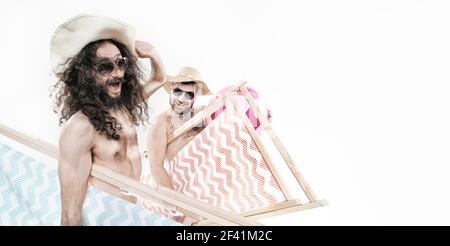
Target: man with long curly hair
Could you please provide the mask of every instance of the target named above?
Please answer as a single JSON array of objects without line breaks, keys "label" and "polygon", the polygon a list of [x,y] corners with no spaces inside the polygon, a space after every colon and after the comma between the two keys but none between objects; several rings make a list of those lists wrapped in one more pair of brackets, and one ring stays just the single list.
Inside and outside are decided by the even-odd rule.
[{"label": "man with long curly hair", "polygon": [[[51,46],[51,57],[53,70],[58,80],[56,87],[56,110],[60,115],[60,122],[63,126],[59,140],[59,165],[58,169],[61,188],[61,225],[80,225],[82,220],[81,212],[87,189],[88,183],[96,187],[127,200],[134,201],[132,197],[122,194],[118,188],[94,178],[89,178],[92,164],[102,165],[138,181],[141,173],[141,157],[139,151],[135,126],[145,122],[148,117],[146,99],[164,84],[165,72],[160,57],[151,44],[134,40],[134,29],[118,20],[97,16],[81,15],[71,19],[59,27],[53,36]],[[151,59],[152,75],[148,82],[141,84],[143,75],[137,64],[137,57]]]}]

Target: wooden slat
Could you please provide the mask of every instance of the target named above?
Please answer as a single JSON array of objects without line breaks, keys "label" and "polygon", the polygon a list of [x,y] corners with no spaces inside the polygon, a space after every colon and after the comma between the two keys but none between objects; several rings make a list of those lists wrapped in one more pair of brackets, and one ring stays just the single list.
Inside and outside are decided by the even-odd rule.
[{"label": "wooden slat", "polygon": [[239,214],[245,217],[250,217],[257,214],[265,213],[270,212],[272,211],[286,208],[299,205],[302,205],[302,202],[298,199],[294,199],[290,200],[284,201],[278,203],[263,207],[249,211],[241,213]]},{"label": "wooden slat", "polygon": [[213,221],[205,219],[206,220],[202,220],[198,222],[195,224],[193,225],[198,226],[219,226],[218,224]]},{"label": "wooden slat", "polygon": [[240,89],[249,103],[251,108],[261,123],[261,124],[268,133],[276,147],[285,161],[290,170],[302,188],[309,200],[312,202],[318,200],[315,194],[295,164],[293,160],[279,138],[275,133],[273,129],[270,124],[266,118],[261,112],[245,86],[241,86]]},{"label": "wooden slat", "polygon": [[279,209],[252,215],[247,217],[257,220],[285,214],[290,213],[292,213],[305,210],[324,206],[328,205],[328,202],[325,200],[316,200],[316,201],[303,204],[297,205],[291,207],[283,208]]},{"label": "wooden slat", "polygon": [[[251,218],[256,220],[263,219],[275,216],[283,215],[284,214],[297,212],[309,209],[311,209],[328,205],[328,202],[325,200],[318,200],[316,201],[304,204],[299,204],[291,206],[287,206],[287,207],[269,211],[266,211],[259,213],[245,216],[246,215],[242,214],[244,216],[247,218]],[[216,222],[209,220],[204,220],[199,222],[195,225],[200,226],[216,226],[217,224]]]},{"label": "wooden slat", "polygon": [[127,176],[118,173],[108,168],[98,165],[93,165],[91,172],[92,176],[115,186],[121,189],[144,198],[150,199],[155,198],[174,205],[177,207],[199,215],[204,218],[210,219],[220,224],[227,225],[242,225],[249,226],[262,225],[262,224],[234,213],[228,212],[222,209],[211,206],[207,204],[191,198],[185,195],[163,186],[159,186],[156,188],[149,187]]},{"label": "wooden slat", "polygon": [[17,131],[6,126],[2,124],[0,124],[0,132],[1,134],[14,140],[29,147],[56,159],[58,158],[58,151],[57,147],[51,144],[37,138],[31,137]]},{"label": "wooden slat", "polygon": [[[285,201],[275,204],[256,209],[249,211],[241,213],[239,214],[245,217],[250,218],[253,216],[271,212],[276,210],[283,209],[295,206],[302,205],[301,201],[297,199],[293,199],[295,200],[289,200]],[[209,220],[203,220],[197,223],[197,225],[213,225],[217,224],[213,221]]]},{"label": "wooden slat", "polygon": [[247,117],[241,108],[238,104],[234,93],[234,95],[229,96],[229,99],[233,105],[239,116],[242,120],[252,138],[269,168],[276,181],[280,187],[280,188],[287,200],[291,200],[292,197],[286,183],[282,179],[280,174],[275,167],[271,158],[267,150],[259,137],[256,132],[252,124]]}]

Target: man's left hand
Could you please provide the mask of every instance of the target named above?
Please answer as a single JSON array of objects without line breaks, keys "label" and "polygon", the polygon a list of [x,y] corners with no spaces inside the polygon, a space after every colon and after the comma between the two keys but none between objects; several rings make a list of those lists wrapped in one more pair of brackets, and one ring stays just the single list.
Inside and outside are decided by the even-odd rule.
[{"label": "man's left hand", "polygon": [[140,58],[147,58],[154,59],[158,58],[159,60],[159,56],[156,50],[152,44],[142,41],[136,40],[135,43],[135,48],[136,52]]}]

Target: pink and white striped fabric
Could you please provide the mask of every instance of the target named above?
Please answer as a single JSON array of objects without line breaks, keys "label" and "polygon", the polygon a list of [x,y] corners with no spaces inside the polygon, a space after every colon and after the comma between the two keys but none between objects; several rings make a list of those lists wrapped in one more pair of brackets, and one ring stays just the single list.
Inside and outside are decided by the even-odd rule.
[{"label": "pink and white striped fabric", "polygon": [[[259,120],[256,116],[247,100],[240,89],[236,89],[236,98],[239,104],[243,109],[247,117],[250,121],[257,133],[261,136],[262,130],[261,124]],[[247,89],[251,97],[253,98],[262,114],[267,117],[268,121],[270,118],[270,112],[265,102],[261,99],[259,95],[252,87],[246,86]],[[213,97],[212,100],[214,100],[222,96],[231,90],[233,86],[229,86],[217,92]],[[209,120],[213,120],[224,111],[226,107],[224,105],[210,116]]]},{"label": "pink and white striped fabric", "polygon": [[285,197],[248,131],[232,105],[227,105],[226,112],[222,113],[188,144],[171,160],[166,163],[165,167],[171,178],[175,190],[183,193],[190,197],[233,212],[240,213],[284,201]]}]

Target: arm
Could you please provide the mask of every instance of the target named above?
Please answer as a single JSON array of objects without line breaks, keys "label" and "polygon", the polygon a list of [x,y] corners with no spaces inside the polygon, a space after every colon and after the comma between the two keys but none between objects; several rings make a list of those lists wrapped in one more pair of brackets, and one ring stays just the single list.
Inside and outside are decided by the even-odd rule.
[{"label": "arm", "polygon": [[81,210],[85,197],[88,183],[88,179],[91,169],[92,162],[91,155],[92,142],[94,134],[93,129],[89,122],[81,121],[74,119],[63,128],[59,142],[59,160],[58,171],[61,189],[61,225],[81,225]]},{"label": "arm", "polygon": [[159,55],[155,49],[151,44],[141,41],[136,41],[136,51],[140,58],[149,58],[151,63],[152,70],[152,74],[150,79],[144,85],[144,96],[146,100],[163,85],[166,79],[166,75],[164,66],[161,59]]},{"label": "arm", "polygon": [[152,175],[156,183],[173,189],[172,183],[168,174],[164,168],[164,160],[166,155],[167,145],[167,121],[164,113],[156,118],[156,120],[154,125],[149,129],[148,140],[148,152],[149,156],[150,168]]}]

